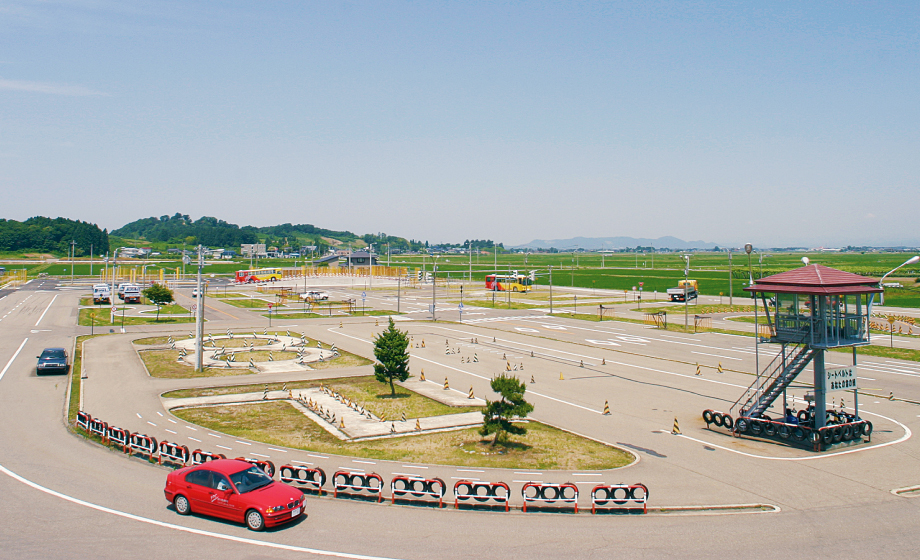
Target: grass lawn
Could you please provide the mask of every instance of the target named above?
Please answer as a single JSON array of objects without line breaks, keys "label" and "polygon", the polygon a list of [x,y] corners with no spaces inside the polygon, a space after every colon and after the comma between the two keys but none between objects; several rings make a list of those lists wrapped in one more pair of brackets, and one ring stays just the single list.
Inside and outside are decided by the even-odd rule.
[{"label": "grass lawn", "polygon": [[477,467],[577,470],[612,469],[630,464],[634,458],[626,452],[534,422],[527,424],[528,432],[525,436],[515,436],[507,446],[493,446],[482,440],[475,429],[350,443],[342,442],[314,423],[288,403],[276,401],[249,405],[211,407],[175,410],[174,414],[186,421],[219,432],[269,444],[324,453],[340,454],[360,458]]},{"label": "grass lawn", "polygon": [[[78,324],[82,326],[93,326],[109,327],[122,325],[122,318],[120,313],[116,314],[114,323],[109,321],[110,315],[107,309],[102,310],[88,309],[82,309],[79,311]],[[177,317],[168,315],[161,315],[158,321],[155,316],[146,317],[133,317],[125,316],[123,320],[123,325],[173,324],[180,323],[194,323],[195,317],[181,316]],[[91,316],[91,313],[95,313],[95,317]]]},{"label": "grass lawn", "polygon": [[[281,319],[318,318],[329,318],[329,314],[321,314],[308,312],[276,313],[274,311],[271,315],[273,319],[283,320]],[[398,313],[394,311],[387,310],[367,309],[363,313],[359,306],[355,312],[347,315],[351,317],[368,316],[379,316],[400,315],[403,313]],[[262,316],[267,318],[269,314],[263,312]],[[331,315],[334,317],[343,315],[339,313]]]},{"label": "grass lawn", "polygon": [[[870,346],[862,346],[857,348],[857,355],[893,359],[897,359],[920,362],[920,350],[884,347],[885,346],[868,345]],[[839,348],[830,350],[832,351],[852,354],[852,348]]]},{"label": "grass lawn", "polygon": [[[244,362],[250,359],[255,363],[264,362],[269,362],[269,351],[263,350],[256,350],[251,352],[245,351],[237,353],[236,362]],[[289,351],[280,351],[280,349],[271,351],[271,355],[275,361],[291,360],[296,359],[298,353]],[[219,357],[218,359],[222,361],[228,361],[229,355]]]},{"label": "grass lawn", "polygon": [[151,377],[162,378],[189,378],[212,377],[231,376],[253,374],[249,369],[239,368],[228,369],[224,368],[204,368],[204,372],[196,372],[194,368],[177,362],[179,355],[179,350],[143,350],[138,352]]},{"label": "grass lawn", "polygon": [[[754,306],[750,305],[733,305],[733,306],[721,304],[715,305],[690,305],[687,310],[689,314],[708,315],[719,313],[754,313]],[[633,309],[633,311],[644,312],[656,312],[663,311],[672,314],[678,312],[684,314],[684,305],[679,306],[652,307],[640,309]],[[759,312],[763,313],[763,307],[759,306]]]},{"label": "grass lawn", "polygon": [[[268,304],[270,301],[256,298],[248,298],[244,299],[227,299],[222,302],[224,303],[238,308],[255,309],[267,309]],[[273,307],[279,307],[281,305],[271,301]]]},{"label": "grass lawn", "polygon": [[238,298],[249,297],[244,294],[231,292],[227,293],[219,292],[209,292],[205,295],[210,298]]}]

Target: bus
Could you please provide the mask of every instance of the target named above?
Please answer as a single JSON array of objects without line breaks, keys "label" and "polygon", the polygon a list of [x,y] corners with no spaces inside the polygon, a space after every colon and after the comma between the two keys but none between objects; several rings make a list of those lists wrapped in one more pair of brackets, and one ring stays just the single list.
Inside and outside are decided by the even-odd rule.
[{"label": "bus", "polygon": [[242,270],[236,271],[235,281],[239,283],[249,283],[282,280],[282,270],[279,268],[264,268],[260,269]]},{"label": "bus", "polygon": [[524,292],[530,291],[533,284],[533,280],[530,276],[521,274],[490,274],[486,276],[486,289],[494,291],[501,291]]}]

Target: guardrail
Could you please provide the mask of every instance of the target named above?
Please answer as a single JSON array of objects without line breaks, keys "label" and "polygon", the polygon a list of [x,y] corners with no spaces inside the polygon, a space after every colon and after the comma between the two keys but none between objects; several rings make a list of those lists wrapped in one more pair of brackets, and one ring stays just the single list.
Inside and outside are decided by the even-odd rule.
[{"label": "guardrail", "polygon": [[368,473],[345,470],[340,470],[335,473],[332,478],[334,491],[334,497],[336,497],[340,491],[357,492],[366,491],[371,494],[376,494],[378,502],[382,500],[382,489],[384,484],[381,476],[376,473]]},{"label": "guardrail", "polygon": [[238,457],[235,459],[247,462],[253,465],[257,466],[270,477],[274,478],[275,470],[275,466],[272,462],[267,460],[263,461],[262,460],[250,459],[242,457]]},{"label": "guardrail", "polygon": [[112,426],[107,427],[107,439],[113,443],[121,446],[123,452],[127,453],[130,442],[130,431]]},{"label": "guardrail", "polygon": [[296,483],[313,487],[322,496],[322,488],[326,481],[326,475],[322,468],[301,466],[283,465],[280,469],[280,481],[288,483]]},{"label": "guardrail", "polygon": [[189,449],[187,446],[177,444],[166,441],[159,442],[159,464],[162,464],[164,459],[168,461],[183,465],[187,464],[191,456]]},{"label": "guardrail", "polygon": [[527,482],[522,489],[522,495],[524,502],[522,510],[526,513],[528,503],[537,502],[542,502],[548,504],[556,504],[558,503],[567,504],[573,507],[576,514],[578,512],[578,506],[577,502],[579,494],[577,487],[574,483],[549,483]]},{"label": "guardrail", "polygon": [[201,450],[202,449],[197,449],[191,453],[191,461],[192,465],[197,465],[201,464],[218,459],[224,459],[227,457],[222,454],[217,454]]},{"label": "guardrail", "polygon": [[453,492],[455,499],[455,509],[459,509],[459,501],[473,500],[481,504],[486,504],[489,500],[504,504],[506,512],[509,511],[510,489],[506,483],[502,482],[486,482],[465,480],[461,480],[454,484]]},{"label": "guardrail", "polygon": [[416,477],[400,475],[393,478],[390,483],[391,491],[391,504],[395,502],[397,495],[412,497],[400,499],[431,498],[437,499],[439,508],[443,507],[443,497],[446,492],[446,485],[443,480],[439,478],[427,479],[420,477]]},{"label": "guardrail", "polygon": [[596,513],[597,508],[605,508],[610,504],[614,505],[607,509],[627,509],[627,506],[632,505],[642,506],[643,513],[647,513],[647,505],[649,497],[649,493],[648,488],[642,483],[630,485],[626,484],[598,485],[593,488],[591,493],[592,507],[592,514]]}]

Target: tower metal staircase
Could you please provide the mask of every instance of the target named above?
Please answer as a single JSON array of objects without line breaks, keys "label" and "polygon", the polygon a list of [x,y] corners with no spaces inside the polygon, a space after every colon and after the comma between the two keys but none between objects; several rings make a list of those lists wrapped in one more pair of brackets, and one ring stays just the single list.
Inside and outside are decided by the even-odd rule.
[{"label": "tower metal staircase", "polygon": [[767,372],[757,378],[731,408],[733,414],[754,418],[760,417],[806,367],[820,350],[813,349],[803,342],[784,344],[784,352],[780,352],[762,371]]}]

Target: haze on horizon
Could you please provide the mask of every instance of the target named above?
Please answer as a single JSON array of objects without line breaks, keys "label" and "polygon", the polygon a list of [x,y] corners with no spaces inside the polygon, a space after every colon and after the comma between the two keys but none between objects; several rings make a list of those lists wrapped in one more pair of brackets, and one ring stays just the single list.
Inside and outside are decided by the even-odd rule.
[{"label": "haze on horizon", "polygon": [[913,1],[870,4],[665,2],[605,3],[387,2],[217,3],[12,0],[0,9],[0,184],[5,199],[0,217],[21,220],[34,215],[83,219],[113,230],[138,218],[178,212],[259,226],[291,222],[359,233],[380,232],[439,243],[490,238],[510,246],[541,239],[626,236],[701,239],[722,245],[813,246],[920,244],[915,217],[920,201],[920,104],[916,103],[920,65],[920,5]]}]

